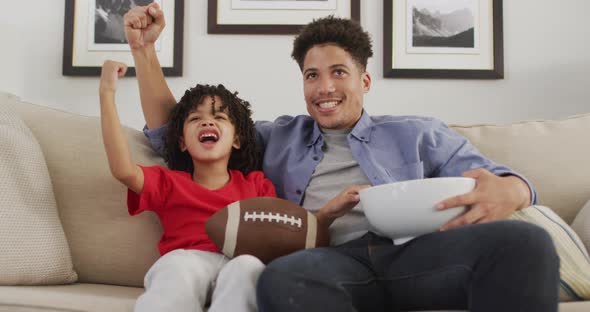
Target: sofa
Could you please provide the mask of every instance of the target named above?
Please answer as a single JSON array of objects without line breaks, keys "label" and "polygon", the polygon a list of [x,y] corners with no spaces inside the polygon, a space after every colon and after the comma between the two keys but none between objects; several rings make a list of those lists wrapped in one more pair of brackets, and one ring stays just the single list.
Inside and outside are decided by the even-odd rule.
[{"label": "sofa", "polygon": [[[16,113],[30,130],[42,152],[59,217],[58,221],[68,246],[56,256],[69,256],[65,266],[71,270],[69,277],[59,282],[36,282],[31,280],[0,286],[0,311],[132,311],[136,299],[143,291],[143,276],[158,257],[157,243],[162,233],[157,216],[146,212],[133,218],[128,215],[126,207],[126,189],[111,176],[102,142],[99,118],[82,116],[25,102],[13,95],[0,92],[0,107]],[[486,155],[496,161],[507,165],[528,177],[537,188],[539,203],[552,208],[566,223],[572,223],[580,210],[590,198],[590,166],[587,159],[590,154],[590,113],[559,120],[529,121],[503,125],[453,125],[454,129],[468,138]],[[152,149],[141,131],[125,128],[133,158],[138,163],[146,165],[164,165],[162,160]],[[560,302],[560,312],[590,311],[590,301]],[[25,229],[29,224],[20,224],[14,231]],[[6,194],[0,193],[0,206]],[[21,158],[15,155],[14,162]],[[0,149],[7,148],[0,143]]]}]

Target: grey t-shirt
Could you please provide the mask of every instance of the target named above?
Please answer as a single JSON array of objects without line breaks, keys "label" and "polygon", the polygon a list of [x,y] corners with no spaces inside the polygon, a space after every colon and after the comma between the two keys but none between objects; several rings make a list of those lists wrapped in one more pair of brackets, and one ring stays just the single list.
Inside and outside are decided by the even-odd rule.
[{"label": "grey t-shirt", "polygon": [[[303,206],[310,211],[314,212],[318,210],[348,186],[355,185],[370,184],[370,181],[361,169],[358,163],[353,156],[347,138],[352,129],[340,130],[329,130],[323,129],[324,144],[322,148],[324,153],[323,158],[316,168],[312,176],[309,184],[305,192]],[[344,216],[336,219],[330,228],[331,240],[331,245],[338,245],[362,236],[369,230],[369,225],[360,204]]]}]

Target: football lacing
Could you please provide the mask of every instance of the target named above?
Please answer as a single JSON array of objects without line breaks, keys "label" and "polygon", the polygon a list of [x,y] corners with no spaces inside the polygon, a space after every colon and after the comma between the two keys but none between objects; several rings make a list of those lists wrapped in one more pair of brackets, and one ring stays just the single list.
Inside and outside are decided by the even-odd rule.
[{"label": "football lacing", "polygon": [[301,229],[302,225],[302,218],[297,218],[293,216],[289,216],[286,214],[282,215],[279,213],[274,214],[271,212],[266,212],[262,211],[258,213],[256,211],[252,212],[244,212],[244,221],[263,221],[274,222],[286,224],[290,223],[291,226],[296,226]]}]

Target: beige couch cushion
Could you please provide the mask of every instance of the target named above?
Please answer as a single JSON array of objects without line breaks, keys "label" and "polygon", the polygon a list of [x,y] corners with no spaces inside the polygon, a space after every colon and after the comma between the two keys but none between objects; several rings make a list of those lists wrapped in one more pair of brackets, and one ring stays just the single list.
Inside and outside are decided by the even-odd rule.
[{"label": "beige couch cushion", "polygon": [[0,312],[8,311],[13,312],[17,311],[36,312],[72,312],[76,311],[95,312],[128,312],[132,311],[136,300],[143,291],[143,288],[138,288],[92,284],[75,284],[73,285],[35,287],[20,286],[22,287],[8,286],[0,287]]},{"label": "beige couch cushion", "polygon": [[578,211],[587,200],[590,193],[590,166],[587,161],[590,153],[590,114],[569,117],[563,120],[547,121],[533,121],[504,125],[454,126],[455,130],[464,135],[485,155],[497,162],[507,165],[525,175],[534,185],[538,194],[538,204],[550,207],[565,220],[568,224],[572,222]]},{"label": "beige couch cushion", "polygon": [[[38,139],[45,156],[53,185],[55,195],[63,225],[70,247],[74,266],[79,275],[79,282],[99,283],[129,286],[143,286],[143,276],[159,256],[157,246],[161,233],[161,228],[157,217],[149,212],[135,217],[128,216],[126,205],[126,188],[111,176],[102,141],[99,118],[82,116],[63,112],[27,103],[14,99],[10,101],[5,97],[5,101],[17,111]],[[128,139],[134,159],[137,163],[148,165],[164,165],[161,159],[152,150],[146,138],[140,131],[127,129]],[[100,105],[97,103],[85,103],[84,105]]]},{"label": "beige couch cushion", "polygon": [[0,285],[42,285],[72,283],[78,278],[74,271],[67,241],[60,221],[49,174],[41,148],[30,130],[14,111],[0,102],[0,254]]}]

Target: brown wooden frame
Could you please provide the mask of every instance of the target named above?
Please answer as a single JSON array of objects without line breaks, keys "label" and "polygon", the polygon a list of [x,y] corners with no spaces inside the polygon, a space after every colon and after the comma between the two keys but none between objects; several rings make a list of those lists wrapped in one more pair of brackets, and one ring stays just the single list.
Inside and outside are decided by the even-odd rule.
[{"label": "brown wooden frame", "polygon": [[[75,10],[75,4],[76,0],[65,0],[64,42],[63,49],[63,61],[62,74],[65,76],[100,76],[101,67],[91,66],[73,66],[73,45]],[[175,0],[174,24],[174,40],[173,63],[172,67],[161,67],[165,76],[182,76],[183,72],[183,36],[184,14],[184,0]],[[135,67],[129,67],[125,76],[135,76]]]},{"label": "brown wooden frame", "polygon": [[[208,0],[208,33],[211,34],[288,34],[297,34],[303,25],[264,25],[256,24],[230,25],[218,24],[217,19],[218,0]],[[360,21],[360,0],[351,0],[351,19],[358,21]]]},{"label": "brown wooden frame", "polygon": [[503,79],[504,75],[503,46],[503,19],[502,11],[503,9],[502,0],[493,0],[493,48],[494,68],[489,70],[440,69],[399,69],[393,68],[391,56],[393,52],[392,31],[393,33],[393,15],[392,17],[393,2],[398,0],[384,0],[384,60],[383,69],[385,78],[432,78],[455,79]]}]

